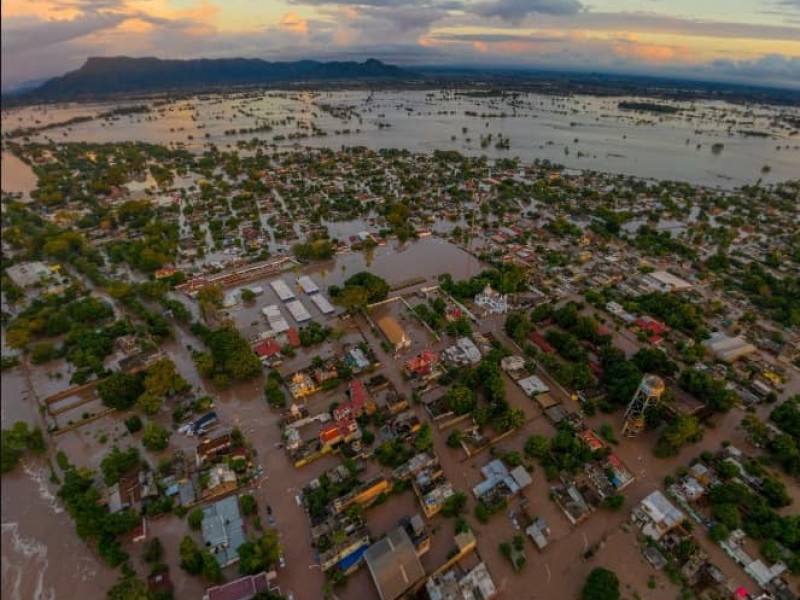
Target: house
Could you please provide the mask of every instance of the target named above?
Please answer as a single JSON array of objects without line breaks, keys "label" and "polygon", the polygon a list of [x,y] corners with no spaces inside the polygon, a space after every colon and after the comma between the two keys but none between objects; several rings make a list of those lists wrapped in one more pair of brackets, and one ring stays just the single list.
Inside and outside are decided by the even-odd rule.
[{"label": "house", "polygon": [[280,345],[275,341],[271,339],[267,339],[259,342],[252,347],[253,351],[260,359],[264,360],[272,358],[276,356],[280,353],[281,349]]},{"label": "house", "polygon": [[333,416],[334,420],[339,421],[345,419],[356,419],[362,415],[367,409],[367,405],[369,398],[362,381],[354,378],[349,384],[350,400],[340,405],[333,410]]},{"label": "house", "polygon": [[711,352],[717,360],[729,363],[734,362],[740,358],[756,351],[756,347],[739,336],[731,337],[720,332],[716,332],[712,334],[710,339],[702,342]]},{"label": "house", "polygon": [[381,600],[395,600],[402,596],[425,576],[425,572],[416,553],[414,546],[404,528],[399,527],[371,546],[367,551],[364,557]]},{"label": "house", "polygon": [[688,290],[692,288],[692,284],[666,271],[656,271],[644,275],[643,280],[646,285],[657,291],[667,293],[671,292],[684,291]]},{"label": "house", "polygon": [[175,266],[170,265],[157,269],[154,273],[155,279],[159,280],[167,278],[172,276],[176,274],[178,270]]},{"label": "house", "polygon": [[361,433],[357,422],[353,419],[345,417],[341,419],[327,424],[321,428],[319,435],[320,443],[324,446],[334,446],[342,442],[347,442],[361,438]]},{"label": "house", "polygon": [[215,466],[209,472],[207,488],[202,491],[202,497],[207,497],[214,496],[235,490],[237,486],[237,479],[236,475],[228,465],[223,463]]},{"label": "house", "polygon": [[403,329],[394,317],[386,315],[378,320],[377,325],[396,353],[411,345],[411,341]]},{"label": "house", "polygon": [[230,496],[203,508],[203,519],[201,527],[204,544],[218,562],[222,568],[239,561],[237,550],[246,540],[244,525],[239,509],[238,498],[234,496]]},{"label": "house", "polygon": [[425,350],[418,355],[406,362],[405,369],[410,376],[424,378],[432,375],[439,362],[439,358],[432,350]]},{"label": "house", "polygon": [[48,280],[52,274],[51,269],[45,264],[39,261],[29,262],[11,265],[6,268],[5,272],[14,284],[22,288],[29,287]]},{"label": "house", "polygon": [[509,310],[509,306],[507,296],[494,291],[491,286],[487,284],[483,291],[475,296],[474,303],[478,306],[484,309],[487,314],[496,314],[500,315],[505,314]]},{"label": "house", "polygon": [[441,574],[433,574],[426,583],[425,589],[430,600],[489,600],[495,596],[496,588],[489,571],[484,562],[480,562],[470,570],[465,572],[453,568]]},{"label": "house", "polygon": [[250,575],[244,576],[219,586],[214,586],[207,589],[205,594],[202,600],[249,600],[255,596],[258,592],[270,590],[268,573],[262,572],[255,575]]},{"label": "house", "polygon": [[474,342],[468,337],[462,337],[457,340],[456,344],[447,348],[442,353],[442,357],[458,365],[475,365],[481,361],[481,355],[480,351]]},{"label": "house", "polygon": [[648,536],[657,541],[669,532],[682,524],[685,519],[685,515],[669,501],[661,491],[656,490],[642,500],[638,506],[633,509],[632,520],[638,524],[644,535]]},{"label": "house", "polygon": [[532,397],[549,392],[549,387],[537,376],[534,375],[518,380],[517,383],[528,396]]},{"label": "house", "polygon": [[215,459],[228,453],[233,445],[233,439],[231,433],[227,432],[212,438],[207,438],[198,444],[196,451],[196,463],[199,468],[207,461]]},{"label": "house", "polygon": [[480,469],[485,480],[473,487],[473,494],[477,499],[481,499],[489,495],[499,493],[507,497],[513,496],[532,483],[532,479],[524,467],[520,466],[514,468],[510,473],[505,465],[500,459],[495,459]]},{"label": "house", "polygon": [[546,340],[542,335],[534,331],[529,336],[530,341],[534,343],[540,350],[546,354],[555,354],[555,348],[550,344]]}]

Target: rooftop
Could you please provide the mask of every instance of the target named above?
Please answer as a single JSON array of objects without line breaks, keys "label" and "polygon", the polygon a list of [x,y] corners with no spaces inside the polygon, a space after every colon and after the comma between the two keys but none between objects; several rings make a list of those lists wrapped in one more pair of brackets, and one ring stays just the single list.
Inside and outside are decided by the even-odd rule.
[{"label": "rooftop", "polygon": [[371,546],[364,556],[381,600],[395,600],[401,596],[417,582],[424,577],[425,572],[420,562],[413,544],[404,529],[401,527],[392,531],[383,538]]}]

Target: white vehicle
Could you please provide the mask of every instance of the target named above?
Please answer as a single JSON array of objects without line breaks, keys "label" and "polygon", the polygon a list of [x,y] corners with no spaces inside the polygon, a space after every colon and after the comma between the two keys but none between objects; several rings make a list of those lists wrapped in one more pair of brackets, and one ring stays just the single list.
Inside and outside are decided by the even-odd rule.
[{"label": "white vehicle", "polygon": [[281,568],[285,568],[286,566],[285,558],[282,552],[279,556],[279,564]]}]

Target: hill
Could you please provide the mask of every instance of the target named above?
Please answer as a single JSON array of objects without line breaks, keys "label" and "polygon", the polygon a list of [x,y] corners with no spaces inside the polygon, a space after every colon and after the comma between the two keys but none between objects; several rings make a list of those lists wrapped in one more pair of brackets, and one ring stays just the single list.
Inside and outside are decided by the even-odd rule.
[{"label": "hill", "polygon": [[49,80],[42,85],[26,93],[27,100],[44,101],[63,101],[123,94],[162,92],[179,90],[278,83],[399,79],[411,78],[411,72],[371,58],[363,63],[349,62],[321,62],[310,60],[291,62],[270,62],[258,59],[231,58],[227,59],[165,60],[153,58],[108,57],[90,57],[79,69]]}]

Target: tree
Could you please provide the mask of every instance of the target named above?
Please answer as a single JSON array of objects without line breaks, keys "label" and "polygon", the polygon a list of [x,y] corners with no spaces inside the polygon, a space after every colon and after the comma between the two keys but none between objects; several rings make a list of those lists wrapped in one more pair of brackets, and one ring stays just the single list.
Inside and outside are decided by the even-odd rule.
[{"label": "tree", "polygon": [[244,575],[254,574],[263,571],[267,571],[278,562],[280,556],[281,550],[277,532],[273,530],[268,530],[256,541],[251,540],[244,543],[238,548],[237,553],[240,557],[239,568],[240,573]]},{"label": "tree", "polygon": [[604,508],[608,508],[616,510],[622,507],[625,499],[623,495],[619,494],[614,494],[603,499],[602,505]]},{"label": "tree", "polygon": [[697,418],[692,415],[680,415],[672,421],[663,432],[657,443],[655,450],[655,454],[660,457],[676,455],[684,445],[697,442],[702,438],[703,432],[702,428]]},{"label": "tree", "polygon": [[204,517],[203,511],[200,509],[194,509],[188,514],[187,521],[191,529],[198,531],[200,530]]},{"label": "tree", "polygon": [[202,563],[202,567],[201,572],[206,579],[215,584],[221,583],[224,579],[220,565],[214,556],[207,550],[201,551]]},{"label": "tree", "polygon": [[142,438],[143,445],[150,451],[162,451],[167,448],[171,432],[154,421],[148,421],[144,427]]},{"label": "tree", "polygon": [[775,508],[779,508],[787,506],[791,504],[792,500],[787,491],[784,483],[779,480],[772,478],[763,478],[762,485],[760,491],[762,495],[767,501],[770,507]]},{"label": "tree", "polygon": [[180,568],[193,575],[200,574],[203,569],[203,557],[202,552],[195,541],[188,535],[183,537],[179,547],[180,564]]},{"label": "tree", "polygon": [[465,493],[461,492],[456,492],[446,499],[442,506],[442,514],[446,517],[457,517],[462,514],[467,502],[467,497]]},{"label": "tree", "polygon": [[524,448],[525,455],[529,458],[544,459],[549,450],[549,441],[544,435],[535,434],[527,438]]},{"label": "tree", "polygon": [[114,445],[109,453],[101,460],[100,467],[104,477],[104,483],[108,486],[118,483],[122,476],[139,464],[140,461],[139,450],[133,445],[123,452],[118,446]]},{"label": "tree", "polygon": [[447,446],[452,448],[456,448],[460,447],[463,436],[463,431],[455,429],[448,435],[446,442]]},{"label": "tree", "polygon": [[414,445],[418,451],[423,452],[432,448],[433,442],[430,422],[425,421],[416,434],[414,440]]},{"label": "tree", "polygon": [[20,421],[14,423],[10,429],[3,429],[0,433],[0,469],[3,473],[12,471],[27,450],[39,454],[47,448],[41,428],[37,426],[31,430],[26,422]]},{"label": "tree", "polygon": [[148,540],[145,544],[143,551],[143,558],[145,562],[153,564],[160,562],[163,556],[163,545],[158,537],[155,537]]},{"label": "tree", "polygon": [[477,399],[473,390],[464,385],[456,384],[445,393],[444,399],[449,410],[458,415],[463,415],[471,412],[475,407],[477,403]]},{"label": "tree", "polygon": [[256,515],[258,511],[257,507],[257,503],[255,497],[250,494],[244,494],[239,497],[239,504],[242,514],[246,517]]},{"label": "tree", "polygon": [[148,600],[148,591],[145,582],[134,574],[125,574],[106,592],[106,600]]},{"label": "tree", "polygon": [[607,569],[600,567],[596,567],[589,574],[582,590],[581,595],[582,600],[620,600],[619,580],[615,573]]},{"label": "tree", "polygon": [[98,393],[104,405],[122,411],[130,409],[139,397],[145,390],[142,374],[129,374],[119,371],[114,373],[98,385]]},{"label": "tree", "polygon": [[718,543],[726,540],[730,537],[730,532],[728,528],[722,523],[715,523],[709,531],[709,538],[713,541]]}]

